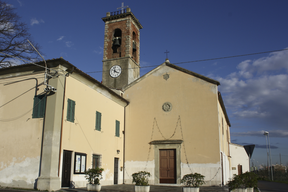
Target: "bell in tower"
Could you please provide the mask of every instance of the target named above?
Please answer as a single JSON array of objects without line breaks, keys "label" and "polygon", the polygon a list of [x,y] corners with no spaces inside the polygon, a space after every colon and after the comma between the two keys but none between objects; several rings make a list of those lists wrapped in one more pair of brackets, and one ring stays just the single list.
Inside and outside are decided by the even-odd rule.
[{"label": "bell in tower", "polygon": [[139,30],[143,28],[138,20],[131,11],[130,7],[125,9],[122,6],[121,10],[113,12],[108,12],[104,18],[101,19],[105,22],[104,48],[103,59],[103,66],[102,83],[108,87],[112,89],[117,89],[121,90],[125,86],[129,84],[135,80],[140,77],[140,32]]}]

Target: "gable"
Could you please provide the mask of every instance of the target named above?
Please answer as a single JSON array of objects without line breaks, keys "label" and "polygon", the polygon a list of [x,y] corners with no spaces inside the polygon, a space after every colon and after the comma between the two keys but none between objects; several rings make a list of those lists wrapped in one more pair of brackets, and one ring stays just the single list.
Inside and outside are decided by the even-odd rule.
[{"label": "gable", "polygon": [[216,85],[220,85],[221,84],[217,81],[204,76],[194,72],[188,70],[175,65],[171,64],[168,62],[164,62],[164,63],[160,65],[156,68],[152,70],[138,79],[131,83],[122,89],[124,90],[124,91],[128,89],[144,79],[153,74],[158,73],[160,72],[158,71],[162,69],[160,68],[166,67],[164,66],[171,68],[189,75],[193,76],[202,80]]}]

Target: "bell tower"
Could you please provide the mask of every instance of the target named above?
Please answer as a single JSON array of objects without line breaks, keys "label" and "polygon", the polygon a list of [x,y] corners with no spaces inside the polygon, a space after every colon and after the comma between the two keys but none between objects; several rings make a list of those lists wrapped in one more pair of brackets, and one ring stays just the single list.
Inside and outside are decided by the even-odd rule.
[{"label": "bell tower", "polygon": [[140,32],[139,30],[143,28],[138,20],[131,11],[130,7],[125,9],[122,4],[121,10],[113,12],[108,12],[104,18],[101,19],[105,22],[104,46],[103,57],[103,64],[102,83],[106,86],[112,89],[121,89],[135,80],[140,77]]}]

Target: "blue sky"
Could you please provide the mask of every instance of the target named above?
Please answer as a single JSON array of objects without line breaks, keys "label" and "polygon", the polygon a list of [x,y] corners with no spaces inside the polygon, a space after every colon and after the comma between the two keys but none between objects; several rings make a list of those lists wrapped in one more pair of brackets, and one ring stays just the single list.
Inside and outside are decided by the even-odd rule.
[{"label": "blue sky", "polygon": [[[13,5],[22,21],[28,24],[34,41],[41,45],[41,52],[45,55],[45,59],[50,59],[62,57],[100,82],[102,77],[102,67],[104,36],[104,23],[101,18],[106,16],[106,12],[115,11],[120,7],[122,2],[129,6],[144,28],[140,32],[140,65],[145,68],[141,69],[141,76],[165,61],[166,56],[165,51],[169,51],[169,59],[171,63],[176,63],[214,58],[284,49],[288,48],[288,22],[288,1],[284,0],[271,1],[261,0],[201,0],[196,1],[180,0],[176,1],[168,0],[147,0],[143,1],[133,0],[122,1],[116,0],[81,0],[5,0],[9,4]],[[232,58],[180,64],[179,66],[214,79],[220,81],[219,89],[223,95],[231,125],[231,142],[244,145],[251,144],[256,145],[252,159],[255,164],[266,164],[266,143],[263,130],[269,131],[270,137],[272,159],[273,163],[280,163],[280,152],[282,164],[288,163],[288,88],[287,84],[288,76],[288,51],[282,51]]]}]

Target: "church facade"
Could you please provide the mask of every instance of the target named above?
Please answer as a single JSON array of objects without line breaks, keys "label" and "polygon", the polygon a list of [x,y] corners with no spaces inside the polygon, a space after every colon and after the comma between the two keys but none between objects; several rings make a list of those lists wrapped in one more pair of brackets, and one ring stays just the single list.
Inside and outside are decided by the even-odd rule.
[{"label": "church facade", "polygon": [[[36,188],[42,190],[57,190],[63,187],[86,187],[85,172],[88,168],[97,167],[104,168],[103,178],[100,184],[105,185],[132,183],[132,174],[139,171],[147,171],[151,173],[150,184],[171,184],[180,185],[180,181],[184,174],[198,172],[205,176],[206,185],[217,185],[226,184],[231,177],[230,130],[230,122],[220,93],[218,89],[219,82],[170,63],[168,59],[156,68],[140,77],[140,29],[143,27],[128,7],[125,11],[116,13],[108,13],[102,19],[105,23],[103,66],[102,83],[89,76],[67,61],[61,58],[38,63],[41,67],[29,64],[0,69],[0,105],[1,123],[0,149],[2,156],[0,162],[0,185],[9,187]],[[49,71],[45,72],[46,64]]]}]

